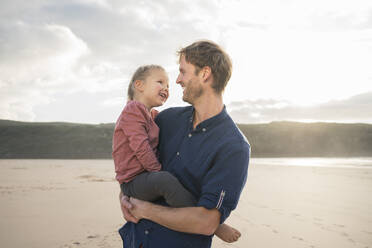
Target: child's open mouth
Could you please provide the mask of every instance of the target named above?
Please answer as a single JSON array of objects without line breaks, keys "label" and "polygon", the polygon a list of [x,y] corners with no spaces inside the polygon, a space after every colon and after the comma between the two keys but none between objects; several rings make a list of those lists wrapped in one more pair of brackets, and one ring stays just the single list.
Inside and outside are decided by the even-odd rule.
[{"label": "child's open mouth", "polygon": [[165,101],[167,98],[167,94],[163,93],[160,93],[160,95]]}]

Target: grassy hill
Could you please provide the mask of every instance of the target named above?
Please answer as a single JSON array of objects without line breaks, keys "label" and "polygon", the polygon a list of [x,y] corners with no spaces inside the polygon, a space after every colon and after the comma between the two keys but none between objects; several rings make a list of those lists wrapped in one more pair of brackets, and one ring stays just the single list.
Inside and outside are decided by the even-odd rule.
[{"label": "grassy hill", "polygon": [[275,122],[267,124],[238,125],[252,145],[252,152],[254,156],[259,157],[355,157],[372,156],[372,125],[368,124],[351,124],[329,123],[308,123],[286,122]]},{"label": "grassy hill", "polygon": [[[309,123],[284,122],[275,122],[267,124],[240,124],[240,128],[251,144],[253,157],[315,157],[332,156],[339,157],[362,156],[372,156],[372,125],[368,124]],[[111,146],[114,123],[97,125],[66,123],[35,123],[0,120],[0,158],[37,158],[80,159],[111,158]]]},{"label": "grassy hill", "polygon": [[0,158],[84,158],[88,159],[95,158],[111,158],[111,144],[114,124],[105,124],[95,125],[67,123],[35,123],[8,121],[0,120]]}]

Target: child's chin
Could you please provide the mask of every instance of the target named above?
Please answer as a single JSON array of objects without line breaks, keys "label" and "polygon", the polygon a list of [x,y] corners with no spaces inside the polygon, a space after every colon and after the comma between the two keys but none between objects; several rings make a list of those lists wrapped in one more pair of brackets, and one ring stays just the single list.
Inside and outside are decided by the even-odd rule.
[{"label": "child's chin", "polygon": [[153,107],[158,107],[162,106],[165,102],[161,102],[157,104],[155,104],[157,105]]}]

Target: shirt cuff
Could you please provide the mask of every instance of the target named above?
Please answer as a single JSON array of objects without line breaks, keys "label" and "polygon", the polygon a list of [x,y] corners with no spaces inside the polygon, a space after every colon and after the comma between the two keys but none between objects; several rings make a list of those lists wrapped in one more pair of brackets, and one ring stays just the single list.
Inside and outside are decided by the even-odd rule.
[{"label": "shirt cuff", "polygon": [[223,189],[218,195],[212,194],[204,195],[202,196],[197,204],[197,206],[201,206],[206,208],[207,209],[216,209],[221,213],[220,224],[221,224],[227,219],[231,212],[231,208],[228,205],[224,199],[226,193]]}]

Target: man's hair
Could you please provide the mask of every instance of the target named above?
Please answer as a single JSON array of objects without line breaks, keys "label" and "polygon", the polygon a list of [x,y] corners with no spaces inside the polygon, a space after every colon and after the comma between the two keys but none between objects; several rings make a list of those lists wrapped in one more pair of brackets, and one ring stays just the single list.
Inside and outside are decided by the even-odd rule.
[{"label": "man's hair", "polygon": [[207,66],[211,69],[214,80],[212,86],[216,93],[222,93],[226,86],[231,76],[232,72],[232,63],[230,58],[226,52],[218,45],[211,41],[205,40],[201,40],[203,41],[198,41],[184,48],[181,48],[177,53],[181,59],[182,54],[184,55],[186,61],[194,65],[196,69],[195,70],[195,74],[198,74],[203,67]]},{"label": "man's hair", "polygon": [[151,64],[153,65],[148,65],[140,66],[135,72],[132,77],[128,87],[128,91],[127,96],[128,94],[128,100],[134,100],[135,89],[134,82],[138,80],[143,80],[143,81],[149,76],[151,71],[155,69],[165,71],[163,67],[159,65],[155,65]]}]

